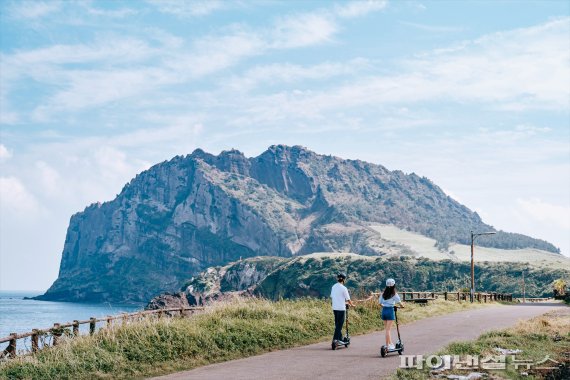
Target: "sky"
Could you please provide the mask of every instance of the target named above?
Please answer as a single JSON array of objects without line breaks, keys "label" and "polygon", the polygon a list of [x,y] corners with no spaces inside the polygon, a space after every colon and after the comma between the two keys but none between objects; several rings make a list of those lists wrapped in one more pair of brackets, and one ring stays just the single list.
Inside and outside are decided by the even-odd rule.
[{"label": "sky", "polygon": [[171,157],[188,154],[198,147],[212,153],[235,148],[252,157],[274,144],[301,145],[320,153],[367,161],[429,178],[452,197],[473,210],[495,228],[548,240],[570,257],[570,2],[564,1],[160,1],[7,1],[0,2],[0,290],[46,290],[57,277],[69,217],[92,203],[112,200],[135,174]]}]

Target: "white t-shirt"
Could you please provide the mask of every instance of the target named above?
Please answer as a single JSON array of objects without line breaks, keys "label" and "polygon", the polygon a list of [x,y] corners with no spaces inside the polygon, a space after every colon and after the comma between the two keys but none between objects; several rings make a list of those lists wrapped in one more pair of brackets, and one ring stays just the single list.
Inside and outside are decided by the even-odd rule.
[{"label": "white t-shirt", "polygon": [[346,287],[342,284],[337,282],[336,284],[332,286],[331,292],[332,306],[333,310],[342,311],[346,310],[346,301],[350,299],[349,293]]}]

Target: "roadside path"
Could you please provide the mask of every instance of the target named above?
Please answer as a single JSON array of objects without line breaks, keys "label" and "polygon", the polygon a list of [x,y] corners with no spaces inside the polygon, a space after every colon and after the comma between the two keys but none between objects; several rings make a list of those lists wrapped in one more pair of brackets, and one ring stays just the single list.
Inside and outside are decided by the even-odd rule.
[{"label": "roadside path", "polygon": [[[193,370],[176,373],[156,378],[162,380],[184,380],[188,379],[213,380],[229,379],[236,380],[262,379],[267,380],[296,379],[308,379],[312,380],[323,379],[379,379],[387,377],[397,369],[400,363],[400,359],[397,354],[383,358],[379,358],[379,348],[385,339],[383,331],[364,335],[351,337],[350,348],[331,351],[329,341],[291,349],[271,352],[266,354],[201,367]],[[453,341],[475,339],[485,331],[504,328],[514,325],[519,319],[529,319],[555,309],[570,314],[570,309],[563,304],[551,303],[537,303],[505,306],[491,306],[424,319],[400,326],[400,330],[405,347],[404,355],[429,354],[437,351]],[[396,337],[395,328],[392,337]]]}]

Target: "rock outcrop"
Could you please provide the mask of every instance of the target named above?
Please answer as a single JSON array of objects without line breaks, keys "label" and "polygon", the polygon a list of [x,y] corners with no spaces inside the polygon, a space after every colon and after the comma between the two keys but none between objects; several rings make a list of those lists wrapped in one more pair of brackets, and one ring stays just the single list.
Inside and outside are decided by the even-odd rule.
[{"label": "rock outcrop", "polygon": [[145,310],[151,310],[179,308],[189,308],[191,305],[191,301],[190,303],[188,297],[183,291],[178,293],[166,293],[155,297],[146,305]]},{"label": "rock outcrop", "polygon": [[184,294],[196,305],[204,305],[213,302],[237,296],[251,296],[256,285],[262,281],[270,273],[286,260],[282,258],[272,257],[256,257],[238,261],[222,267],[215,267],[209,268],[197,276],[193,277],[184,287]]},{"label": "rock outcrop", "polygon": [[[179,156],[156,165],[138,175],[110,202],[94,204],[71,217],[64,246],[58,278],[48,291],[37,299],[94,302],[146,302],[158,293],[178,291],[185,280],[207,268],[255,256],[289,257],[319,251],[348,251],[377,255],[386,254],[381,245],[372,240],[366,229],[367,223],[391,224],[432,237],[444,246],[450,242],[467,242],[470,230],[491,230],[491,226],[485,225],[477,214],[452,199],[428,179],[364,162],[319,155],[299,146],[275,145],[257,157],[248,158],[236,150],[223,152],[217,156],[198,150],[187,156]],[[553,251],[557,249],[547,242],[520,235],[500,232],[490,240],[480,239],[477,244],[509,248],[533,247]]]}]

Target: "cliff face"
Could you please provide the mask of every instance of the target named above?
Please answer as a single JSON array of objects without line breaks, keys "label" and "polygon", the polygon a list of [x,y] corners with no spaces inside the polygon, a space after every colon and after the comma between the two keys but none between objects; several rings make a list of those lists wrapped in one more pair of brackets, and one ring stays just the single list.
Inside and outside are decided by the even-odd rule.
[{"label": "cliff face", "polygon": [[[478,215],[448,197],[428,179],[389,170],[379,165],[319,155],[301,147],[273,146],[258,157],[247,158],[235,149],[215,156],[198,149],[190,155],[158,164],[135,177],[113,201],[92,205],[71,218],[63,251],[58,279],[40,299],[95,302],[144,302],[161,292],[177,291],[184,280],[206,268],[254,256],[275,256],[286,257],[318,251],[348,251],[383,255],[382,247],[370,241],[366,227],[367,222],[392,224],[436,238],[439,242],[465,242],[469,230],[487,230],[493,228],[484,224]],[[524,244],[542,249],[557,250],[549,243],[525,237]],[[501,239],[494,238],[489,244],[501,245]]]}]

